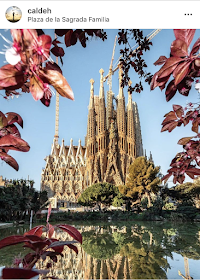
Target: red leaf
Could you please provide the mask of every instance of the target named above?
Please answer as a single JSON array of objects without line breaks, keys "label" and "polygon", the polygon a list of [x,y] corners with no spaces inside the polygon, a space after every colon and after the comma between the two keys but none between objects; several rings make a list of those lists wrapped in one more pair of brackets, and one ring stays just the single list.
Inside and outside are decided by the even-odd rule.
[{"label": "red leaf", "polygon": [[48,83],[52,85],[59,94],[64,97],[68,98],[72,100],[74,100],[74,96],[71,88],[66,80],[61,73],[55,70],[52,70],[44,69],[44,71],[40,71],[41,77],[45,77],[43,78],[47,79]]},{"label": "red leaf", "polygon": [[51,248],[55,250],[55,252],[61,253],[62,252],[65,245],[72,249],[76,252],[78,252],[77,248],[75,248],[77,247],[72,244],[77,242],[75,241],[57,241],[49,245],[47,249]]},{"label": "red leaf", "polygon": [[160,56],[158,60],[153,64],[156,65],[161,65],[166,62],[167,58],[168,57],[162,56]]},{"label": "red leaf", "polygon": [[37,226],[33,228],[24,234],[24,236],[29,235],[35,235],[39,237],[41,237],[43,232],[43,228],[44,228],[46,227],[42,225],[38,225],[40,226]]},{"label": "red leaf", "polygon": [[184,115],[184,111],[182,107],[183,106],[177,105],[173,105],[173,109],[178,117],[180,118]]},{"label": "red leaf", "polygon": [[59,57],[62,56],[60,57],[64,56],[65,53],[62,47],[60,47],[56,46],[52,48],[51,51],[54,55],[58,57],[59,55]]},{"label": "red leaf", "polygon": [[70,244],[66,246],[70,247],[69,248],[76,252],[77,255],[78,253],[78,249],[75,245],[71,244]]},{"label": "red leaf", "polygon": [[178,122],[171,122],[163,126],[163,129],[162,127],[161,132],[167,131],[167,129],[170,133],[173,129],[175,129],[178,124]]},{"label": "red leaf", "polygon": [[163,120],[162,125],[166,124],[172,121],[177,120],[177,116],[176,116],[175,112],[171,111],[164,116],[167,117]]},{"label": "red leaf", "polygon": [[8,122],[8,121],[5,115],[0,111],[0,129],[6,126],[7,126]]},{"label": "red leaf", "polygon": [[44,95],[40,100],[46,107],[49,107],[51,99],[46,98],[48,99],[46,99]]},{"label": "red leaf", "polygon": [[51,207],[51,203],[48,208],[48,213],[46,222],[48,223],[49,222],[49,218],[51,214],[52,208]]},{"label": "red leaf", "polygon": [[33,277],[38,275],[39,273],[39,272],[31,270],[32,269],[15,268],[3,268],[2,273],[2,278],[5,279],[29,279]]},{"label": "red leaf", "polygon": [[163,180],[165,184],[169,178],[170,176],[171,178],[172,173],[168,173],[170,174],[166,174],[162,179],[162,182]]},{"label": "red leaf", "polygon": [[9,165],[15,169],[17,171],[19,170],[19,166],[16,160],[12,157],[6,153],[4,152],[0,152],[0,158],[4,161]]},{"label": "red leaf", "polygon": [[20,138],[16,137],[12,135],[7,135],[0,138],[0,147],[3,148],[20,151],[24,152],[28,152],[30,149],[30,147],[27,142],[26,142]]},{"label": "red leaf", "polygon": [[161,68],[158,73],[158,79],[161,78],[162,78],[171,74],[174,70],[179,62],[183,61],[183,59],[178,57],[172,57],[168,58],[164,65]]},{"label": "red leaf", "polygon": [[50,51],[52,41],[50,36],[48,35],[42,35],[37,38],[38,52],[39,50],[41,54],[42,52],[42,61],[44,61],[48,59]]},{"label": "red leaf", "polygon": [[180,139],[177,144],[182,145],[186,145],[193,137],[194,136],[190,137],[185,137]]},{"label": "red leaf", "polygon": [[17,137],[21,138],[21,135],[17,127],[13,124],[9,125],[6,127],[6,129],[7,131],[11,134]]},{"label": "red leaf", "polygon": [[155,73],[151,81],[150,85],[150,89],[153,90],[159,85],[158,81],[157,80],[159,71]]},{"label": "red leaf", "polygon": [[76,240],[82,244],[82,236],[78,230],[76,228],[69,225],[65,225],[66,224],[62,225],[56,225],[56,226],[64,231],[65,231]]},{"label": "red leaf", "polygon": [[174,80],[172,80],[168,85],[166,89],[165,96],[166,94],[166,100],[167,102],[171,100],[176,93],[177,89],[177,88],[174,84]]},{"label": "red leaf", "polygon": [[187,44],[187,46],[188,48],[191,43],[193,39],[195,33],[195,29],[174,29],[174,32],[176,39],[179,39],[183,41]]},{"label": "red leaf", "polygon": [[47,64],[46,62],[46,67],[44,67],[48,70],[55,70],[61,73],[62,75],[62,70],[61,69],[56,63],[48,62]]},{"label": "red leaf", "polygon": [[71,37],[73,33],[73,32],[72,28],[70,31],[69,29],[65,35],[65,43],[66,47],[72,46],[71,45]]},{"label": "red leaf", "polygon": [[23,120],[19,114],[13,112],[10,112],[6,113],[6,114],[8,122],[9,125],[14,123],[17,122],[23,129]]},{"label": "red leaf", "polygon": [[30,79],[30,84],[29,88],[31,93],[33,97],[36,101],[42,98],[44,94],[44,89],[43,84],[36,76],[32,76]]},{"label": "red leaf", "polygon": [[10,236],[5,238],[1,240],[0,241],[0,249],[4,247],[17,244],[22,243],[29,240],[27,239],[29,238],[19,235],[12,235],[14,236]]},{"label": "red leaf", "polygon": [[54,226],[53,226],[50,224],[48,224],[48,237],[51,238],[54,232]]},{"label": "red leaf", "polygon": [[184,172],[191,178],[194,179],[195,178],[194,174],[188,171]]},{"label": "red leaf", "polygon": [[199,127],[198,121],[195,120],[192,125],[192,131],[198,133],[198,125]]},{"label": "red leaf", "polygon": [[69,30],[70,29],[55,29],[55,31],[56,35],[61,36],[61,37],[66,34]]},{"label": "red leaf", "polygon": [[186,172],[189,172],[194,175],[200,175],[200,169],[196,168],[188,168]]},{"label": "red leaf", "polygon": [[23,71],[17,69],[16,66],[15,64],[15,66],[8,64],[0,68],[0,87],[4,87],[4,88],[12,86],[15,86],[19,84],[20,83],[24,82],[25,78]]},{"label": "red leaf", "polygon": [[171,55],[175,56],[176,57],[184,57],[188,55],[188,49],[187,44],[183,41],[178,39],[178,40],[173,41],[171,45]]},{"label": "red leaf", "polygon": [[200,38],[198,38],[198,39],[193,46],[192,50],[191,51],[190,55],[192,55],[198,52],[198,51],[200,47]]},{"label": "red leaf", "polygon": [[192,61],[189,60],[179,64],[176,68],[173,73],[173,75],[175,79],[175,80],[174,84],[177,85],[183,80],[188,73],[190,65]]}]

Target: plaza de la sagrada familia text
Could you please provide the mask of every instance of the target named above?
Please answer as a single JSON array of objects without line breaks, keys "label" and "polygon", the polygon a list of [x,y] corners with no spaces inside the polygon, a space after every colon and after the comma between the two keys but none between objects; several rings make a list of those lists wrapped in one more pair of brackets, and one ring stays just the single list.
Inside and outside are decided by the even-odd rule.
[{"label": "plaza de la sagrada familia text", "polygon": [[[112,79],[113,71],[111,64],[108,76],[104,76],[104,70],[100,68],[100,84],[99,95],[94,95],[94,80],[90,79],[90,97],[88,111],[87,133],[85,139],[84,147],[79,139],[78,146],[74,145],[72,138],[69,145],[65,145],[63,139],[61,144],[58,143],[58,135],[55,135],[51,150],[51,154],[45,158],[46,166],[42,171],[41,182],[41,190],[46,190],[51,201],[53,207],[61,206],[66,207],[76,207],[78,198],[85,189],[93,184],[100,182],[107,182],[118,186],[126,183],[130,164],[134,161],[135,158],[143,155],[143,149],[139,116],[137,104],[132,101],[132,95],[128,91],[128,100],[127,104],[125,103],[124,90],[122,86],[122,68],[119,64],[117,68],[119,79],[119,92],[116,97],[112,90]],[[106,78],[108,78],[109,89],[105,94],[104,83]]]}]

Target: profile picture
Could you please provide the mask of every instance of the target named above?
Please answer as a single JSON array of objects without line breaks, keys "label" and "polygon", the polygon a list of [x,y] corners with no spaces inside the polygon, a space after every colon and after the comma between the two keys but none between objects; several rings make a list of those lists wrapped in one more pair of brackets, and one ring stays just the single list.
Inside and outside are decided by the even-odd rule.
[{"label": "profile picture", "polygon": [[22,15],[22,11],[20,10],[21,9],[15,6],[13,6],[9,7],[6,11],[5,16],[6,14],[6,19],[9,21],[14,23],[19,21],[21,19]]}]

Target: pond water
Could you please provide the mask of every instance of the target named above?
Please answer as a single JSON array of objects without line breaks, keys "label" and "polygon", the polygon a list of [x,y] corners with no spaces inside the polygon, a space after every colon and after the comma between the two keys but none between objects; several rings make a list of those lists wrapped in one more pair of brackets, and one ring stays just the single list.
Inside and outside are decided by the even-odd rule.
[{"label": "pond water", "polygon": [[[83,239],[82,247],[79,246],[79,252],[77,256],[66,247],[63,258],[59,260],[51,269],[51,274],[61,279],[160,279],[200,279],[200,223],[184,223],[178,224],[155,222],[124,222],[122,223],[108,223],[96,224],[94,223],[74,224],[78,230],[82,233]],[[26,254],[26,250],[20,245],[3,248],[0,251],[0,266],[7,266],[11,265],[13,258],[21,253],[22,255]],[[10,235],[22,234],[29,229],[28,225],[18,227],[0,228],[0,239]],[[69,239],[66,233],[58,232],[57,236],[63,239]],[[44,268],[44,263],[40,261],[37,265],[38,268]]]}]

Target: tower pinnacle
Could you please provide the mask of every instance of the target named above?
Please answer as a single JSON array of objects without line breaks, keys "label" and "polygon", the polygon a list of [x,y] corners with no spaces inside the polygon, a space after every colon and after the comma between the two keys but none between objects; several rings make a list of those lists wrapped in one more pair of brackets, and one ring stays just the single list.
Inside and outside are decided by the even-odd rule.
[{"label": "tower pinnacle", "polygon": [[100,85],[99,98],[104,98],[104,87],[103,82],[104,84],[103,77],[104,70],[101,68],[99,72],[100,74]]},{"label": "tower pinnacle", "polygon": [[91,85],[90,92],[90,98],[89,109],[92,108],[93,108],[94,104],[94,80],[93,79],[89,79],[91,80],[89,81]]},{"label": "tower pinnacle", "polygon": [[[56,144],[58,144],[59,132],[59,94],[60,93],[56,92],[56,107],[55,122],[55,132],[54,139]],[[58,57],[56,57],[56,62],[58,66]],[[57,38],[57,36],[54,37]]]}]

